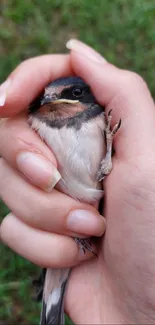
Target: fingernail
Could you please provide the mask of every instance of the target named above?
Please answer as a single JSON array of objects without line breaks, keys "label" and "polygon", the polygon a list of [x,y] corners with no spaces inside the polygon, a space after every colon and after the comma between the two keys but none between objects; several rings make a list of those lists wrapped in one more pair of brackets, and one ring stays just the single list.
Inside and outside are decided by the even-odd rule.
[{"label": "fingernail", "polygon": [[80,41],[75,39],[70,39],[66,44],[67,49],[76,51],[85,56],[89,59],[97,63],[105,63],[107,62],[100,54],[90,47]]},{"label": "fingernail", "polygon": [[54,187],[58,182],[61,178],[61,176],[55,166],[43,157],[38,154],[31,152],[20,152],[17,157],[16,159],[18,167],[22,174],[28,178],[32,183],[40,187],[46,191],[51,192]]},{"label": "fingernail", "polygon": [[81,210],[83,209],[78,210],[75,210],[69,213],[67,220],[67,226],[70,231],[77,233],[88,235],[100,236],[104,233],[105,227],[105,222],[103,217],[102,216],[93,214],[93,212],[87,210]]},{"label": "fingernail", "polygon": [[2,108],[5,104],[6,100],[9,87],[10,87],[11,81],[10,79],[7,79],[5,82],[0,85],[0,105]]}]

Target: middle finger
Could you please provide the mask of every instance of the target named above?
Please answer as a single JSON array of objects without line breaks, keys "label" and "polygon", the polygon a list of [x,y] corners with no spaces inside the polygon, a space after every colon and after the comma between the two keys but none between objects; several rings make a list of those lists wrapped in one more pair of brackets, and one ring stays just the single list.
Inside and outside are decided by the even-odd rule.
[{"label": "middle finger", "polygon": [[89,205],[81,203],[66,195],[54,189],[51,193],[47,193],[26,182],[17,171],[10,167],[6,161],[2,158],[0,161],[0,195],[1,197],[13,213],[23,221],[33,227],[41,229],[46,231],[59,233],[74,236],[101,236],[105,229],[105,222],[103,216],[100,215],[96,209]]}]

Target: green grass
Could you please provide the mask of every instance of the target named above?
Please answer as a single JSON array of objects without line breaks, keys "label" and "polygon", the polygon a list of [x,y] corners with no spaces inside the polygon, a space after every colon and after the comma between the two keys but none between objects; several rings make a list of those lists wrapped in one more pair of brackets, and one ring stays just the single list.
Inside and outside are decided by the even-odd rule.
[{"label": "green grass", "polygon": [[[16,65],[26,58],[46,53],[66,52],[65,43],[69,38],[76,37],[86,42],[102,53],[109,60],[120,67],[136,71],[142,75],[148,83],[154,97],[155,96],[154,81],[155,49],[155,0],[51,0],[28,0],[24,1],[18,0],[1,0],[0,5],[0,83],[4,80]],[[0,275],[0,324],[38,324],[39,320],[39,312],[40,306],[31,300],[32,292],[29,283],[34,275],[38,273],[38,268],[18,256],[7,248],[1,245],[0,250],[1,254],[0,265],[1,270]],[[7,208],[0,202],[0,218],[2,219],[7,212]]]}]

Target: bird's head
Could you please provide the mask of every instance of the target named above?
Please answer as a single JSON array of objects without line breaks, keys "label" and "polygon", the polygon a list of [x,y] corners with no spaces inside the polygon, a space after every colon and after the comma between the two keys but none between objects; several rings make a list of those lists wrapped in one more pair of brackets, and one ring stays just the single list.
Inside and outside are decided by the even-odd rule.
[{"label": "bird's head", "polygon": [[89,110],[89,117],[91,114],[90,112],[92,107],[96,104],[96,100],[92,93],[90,87],[79,77],[74,76],[72,77],[68,77],[60,78],[54,81],[47,85],[44,91],[30,106],[29,112],[36,117],[41,120],[46,122],[52,126],[58,125],[62,125],[67,123],[68,119],[78,116],[84,111]]},{"label": "bird's head", "polygon": [[61,78],[54,81],[49,84],[45,89],[45,91],[43,97],[41,101],[41,106],[48,104],[63,104],[61,103],[73,105],[77,104],[81,105],[86,106],[93,103],[95,99],[90,89],[90,88],[81,78],[77,77],[67,77],[65,78]]}]

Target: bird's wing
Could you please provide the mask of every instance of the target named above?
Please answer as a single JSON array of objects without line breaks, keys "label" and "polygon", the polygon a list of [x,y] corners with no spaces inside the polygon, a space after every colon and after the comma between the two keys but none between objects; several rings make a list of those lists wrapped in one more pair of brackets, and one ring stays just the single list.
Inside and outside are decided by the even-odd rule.
[{"label": "bird's wing", "polygon": [[41,319],[40,325],[64,325],[64,296],[67,283],[67,281],[69,274],[69,268],[65,268],[63,269],[47,269],[46,273],[44,289],[42,306]]}]

